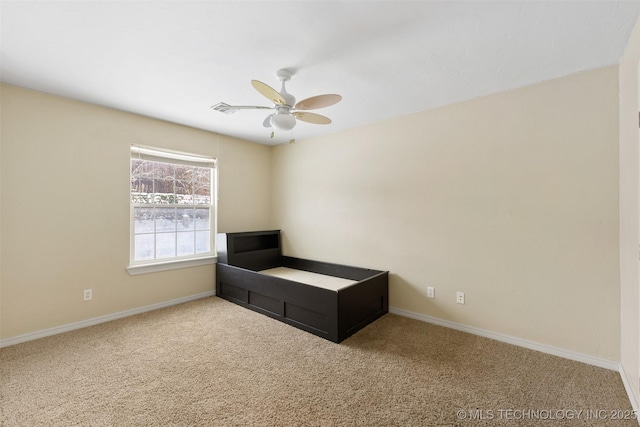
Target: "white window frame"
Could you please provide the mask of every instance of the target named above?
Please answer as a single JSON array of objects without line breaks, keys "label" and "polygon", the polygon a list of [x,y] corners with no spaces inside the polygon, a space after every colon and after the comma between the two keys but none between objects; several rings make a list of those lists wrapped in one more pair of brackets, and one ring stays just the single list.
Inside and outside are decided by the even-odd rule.
[{"label": "white window frame", "polygon": [[[134,204],[131,198],[131,186],[129,190],[130,220],[130,261],[126,271],[133,275],[211,264],[217,261],[215,242],[215,236],[217,229],[217,186],[218,181],[216,159],[213,157],[158,148],[154,147],[138,145],[131,145],[131,151],[130,160],[137,158],[154,161],[211,168],[211,204],[205,206],[209,208],[210,245],[211,251],[205,254],[198,255],[178,256],[170,258],[138,261],[135,260],[135,229],[134,208],[140,205]],[[164,204],[160,205],[150,204],[149,207],[169,207],[174,205]],[[130,168],[130,181],[131,179],[131,165]]]}]

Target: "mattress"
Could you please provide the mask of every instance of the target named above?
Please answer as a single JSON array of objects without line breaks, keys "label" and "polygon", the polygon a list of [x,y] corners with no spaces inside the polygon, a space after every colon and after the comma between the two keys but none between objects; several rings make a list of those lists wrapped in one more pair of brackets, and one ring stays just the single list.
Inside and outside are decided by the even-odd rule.
[{"label": "mattress", "polygon": [[331,276],[311,272],[283,267],[278,267],[260,271],[261,274],[273,276],[326,289],[334,291],[338,291],[342,289],[357,283],[357,281]]}]

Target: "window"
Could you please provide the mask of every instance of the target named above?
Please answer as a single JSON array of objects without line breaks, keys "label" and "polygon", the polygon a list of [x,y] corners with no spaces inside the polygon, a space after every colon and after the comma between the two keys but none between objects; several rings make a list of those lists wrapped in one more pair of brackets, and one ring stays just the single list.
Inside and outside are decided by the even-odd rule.
[{"label": "window", "polygon": [[212,259],[214,252],[213,238],[215,234],[215,158],[161,150],[149,147],[131,146],[130,200],[131,204],[131,250],[129,271],[140,265],[163,265],[176,263],[172,268],[193,264],[193,260]]}]

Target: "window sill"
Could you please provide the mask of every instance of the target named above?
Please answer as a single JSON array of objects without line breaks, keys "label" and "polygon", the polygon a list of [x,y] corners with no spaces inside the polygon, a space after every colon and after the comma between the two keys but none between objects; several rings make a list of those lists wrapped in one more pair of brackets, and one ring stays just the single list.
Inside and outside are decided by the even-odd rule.
[{"label": "window sill", "polygon": [[137,275],[156,272],[192,267],[197,266],[214,264],[218,261],[216,256],[211,256],[211,257],[163,262],[159,263],[134,265],[128,266],[127,270],[130,275]]}]

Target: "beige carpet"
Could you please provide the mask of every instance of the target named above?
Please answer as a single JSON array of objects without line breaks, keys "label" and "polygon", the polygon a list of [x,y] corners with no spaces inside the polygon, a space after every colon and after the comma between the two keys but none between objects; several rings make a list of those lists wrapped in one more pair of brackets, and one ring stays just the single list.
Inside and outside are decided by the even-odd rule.
[{"label": "beige carpet", "polygon": [[305,426],[535,426],[556,425],[637,427],[635,420],[611,420],[611,414],[629,415],[631,408],[618,373],[390,314],[337,345],[212,296],[210,298],[1,349],[0,356],[1,426]]}]

